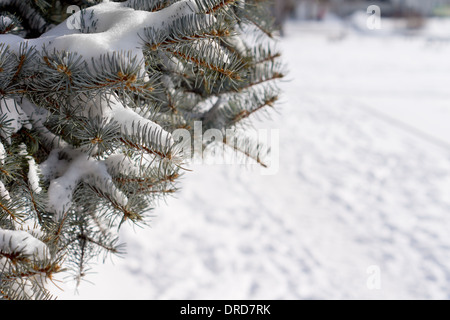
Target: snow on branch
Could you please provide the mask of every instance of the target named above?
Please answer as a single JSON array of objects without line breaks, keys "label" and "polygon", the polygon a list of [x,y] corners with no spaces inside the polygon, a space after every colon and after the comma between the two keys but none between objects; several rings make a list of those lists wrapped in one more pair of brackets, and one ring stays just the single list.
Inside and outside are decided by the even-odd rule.
[{"label": "snow on branch", "polygon": [[41,260],[50,259],[50,254],[47,245],[42,242],[34,237],[29,233],[25,231],[21,231],[9,230],[0,229],[0,255],[5,257],[21,256],[27,258],[36,258],[37,260]]},{"label": "snow on branch", "polygon": [[49,197],[49,210],[55,213],[54,220],[59,221],[71,206],[72,202],[72,197],[76,187],[80,181],[85,182],[94,186],[98,189],[106,193],[109,193],[116,202],[123,206],[127,205],[128,199],[114,184],[111,177],[107,171],[106,166],[102,163],[93,159],[85,157],[87,155],[80,155],[72,161],[69,164],[66,171],[59,177],[51,181],[48,191]]}]

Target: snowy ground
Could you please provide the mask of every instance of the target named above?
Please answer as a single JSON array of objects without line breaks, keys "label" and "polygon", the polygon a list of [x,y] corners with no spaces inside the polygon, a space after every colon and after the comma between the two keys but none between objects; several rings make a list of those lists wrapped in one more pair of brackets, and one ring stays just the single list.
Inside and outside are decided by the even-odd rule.
[{"label": "snowy ground", "polygon": [[87,278],[95,284],[83,283],[75,295],[70,285],[64,286],[66,291],[53,290],[62,299],[430,299],[450,299],[450,74],[450,42],[430,42],[424,37],[348,33],[344,38],[334,29],[313,30],[290,22],[280,46],[289,67],[289,81],[283,84],[285,93],[278,113],[258,126],[280,130],[280,169],[276,175],[262,175],[259,169],[225,165],[193,167],[194,172],[186,174],[177,197],[155,211],[156,217],[151,229],[124,229],[121,234],[129,252],[124,258],[93,266],[94,273]]}]

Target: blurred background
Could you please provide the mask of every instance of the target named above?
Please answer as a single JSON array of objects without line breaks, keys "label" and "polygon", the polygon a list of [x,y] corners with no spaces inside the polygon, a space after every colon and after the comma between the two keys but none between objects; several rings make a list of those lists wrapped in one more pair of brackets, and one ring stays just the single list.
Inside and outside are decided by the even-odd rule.
[{"label": "blurred background", "polygon": [[403,20],[401,24],[408,29],[419,29],[425,25],[428,18],[433,17],[448,17],[450,14],[450,1],[446,0],[430,0],[426,1],[414,0],[380,0],[376,1],[364,0],[274,0],[274,13],[280,25],[287,19],[293,19],[302,21],[315,20],[319,21],[328,19],[332,17],[339,19],[351,19],[355,13],[366,12],[369,6],[378,6],[384,18],[394,18],[398,20]]},{"label": "blurred background", "polygon": [[137,229],[126,227],[121,231],[122,240],[127,243],[127,254],[121,259],[115,258],[93,266],[92,273],[75,294],[73,286],[56,283],[65,290],[55,289],[55,295],[66,299],[450,299],[450,1],[388,0],[384,1],[316,0],[275,0],[273,11],[282,30],[278,43],[288,74],[281,86],[283,91],[281,101],[269,118],[256,119],[256,127],[274,130],[279,133],[279,140],[271,141],[278,151],[279,169],[269,173],[253,167],[233,165],[210,165],[192,166],[193,172],[186,173],[179,194],[154,210],[155,217],[151,228]]}]

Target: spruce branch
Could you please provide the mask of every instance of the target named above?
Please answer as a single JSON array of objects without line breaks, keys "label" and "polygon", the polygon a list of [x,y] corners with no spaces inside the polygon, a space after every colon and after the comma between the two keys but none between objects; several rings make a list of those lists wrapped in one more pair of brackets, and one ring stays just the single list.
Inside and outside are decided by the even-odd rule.
[{"label": "spruce branch", "polygon": [[[73,0],[81,9],[64,22],[66,1],[61,1],[62,7],[48,6],[44,0],[4,0],[0,5],[0,44],[0,233],[5,235],[0,241],[0,288],[2,296],[9,299],[51,298],[45,284],[60,272],[71,272],[77,284],[90,272],[90,263],[101,254],[120,255],[124,252],[117,233],[123,223],[146,224],[158,202],[177,191],[180,178],[187,170],[186,161],[191,155],[184,148],[195,141],[174,141],[173,134],[177,129],[184,129],[186,134],[194,136],[195,122],[202,121],[202,130],[216,129],[224,134],[231,130],[235,133],[219,141],[202,141],[202,152],[213,145],[226,146],[249,161],[266,166],[265,158],[270,151],[257,141],[247,138],[245,131],[253,117],[272,109],[280,93],[276,84],[284,75],[279,59],[280,54],[265,42],[255,44],[248,40],[248,30],[257,29],[258,37],[272,38],[272,27],[259,1],[213,0],[135,0],[95,3],[100,1]],[[42,255],[32,254],[36,248],[47,253]],[[17,15],[10,11],[17,7]]]}]

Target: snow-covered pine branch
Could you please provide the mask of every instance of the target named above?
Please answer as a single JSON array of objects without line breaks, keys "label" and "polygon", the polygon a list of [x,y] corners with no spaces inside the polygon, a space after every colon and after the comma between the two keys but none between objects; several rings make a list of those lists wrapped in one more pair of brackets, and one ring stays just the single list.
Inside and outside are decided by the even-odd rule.
[{"label": "snow-covered pine branch", "polygon": [[[17,7],[20,17],[6,11],[0,17],[0,230],[3,235],[0,278],[15,281],[2,282],[3,298],[48,297],[42,282],[66,267],[72,270],[77,282],[84,276],[87,263],[100,252],[121,253],[117,231],[123,222],[147,223],[148,212],[156,207],[159,199],[178,190],[177,183],[191,154],[178,154],[182,150],[171,134],[181,128],[193,138],[196,121],[204,122],[203,131],[213,128],[224,133],[228,130],[236,130],[233,138],[217,142],[264,165],[261,157],[268,152],[260,144],[245,137],[245,125],[252,115],[273,106],[279,92],[274,82],[283,76],[277,61],[279,55],[256,38],[272,36],[268,16],[263,14],[260,0],[151,0],[105,1],[93,6],[94,1],[75,0],[83,8],[65,20],[59,19],[71,3],[60,1],[62,7],[52,7],[44,0],[27,0],[22,3],[14,0],[0,0],[0,7]],[[38,237],[25,237],[29,228],[39,233]],[[208,149],[209,142],[203,142],[200,153]]]}]

